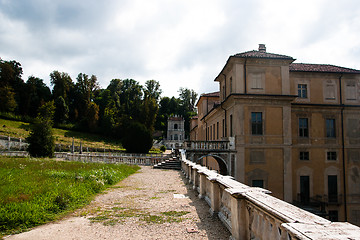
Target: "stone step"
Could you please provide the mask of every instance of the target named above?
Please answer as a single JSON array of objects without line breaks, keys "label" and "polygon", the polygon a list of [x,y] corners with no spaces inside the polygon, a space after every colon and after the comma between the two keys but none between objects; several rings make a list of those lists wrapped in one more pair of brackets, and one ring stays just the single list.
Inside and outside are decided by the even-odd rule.
[{"label": "stone step", "polygon": [[172,160],[167,160],[157,164],[153,166],[153,168],[158,169],[171,169],[180,170],[181,168],[181,162],[176,160],[170,159]]}]

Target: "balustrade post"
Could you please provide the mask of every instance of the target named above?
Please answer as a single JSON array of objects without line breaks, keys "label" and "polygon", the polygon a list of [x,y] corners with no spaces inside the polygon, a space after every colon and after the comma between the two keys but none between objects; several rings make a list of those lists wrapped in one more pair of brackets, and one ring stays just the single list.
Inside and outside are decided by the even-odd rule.
[{"label": "balustrade post", "polygon": [[210,180],[210,191],[209,196],[210,194],[211,205],[210,212],[211,216],[216,216],[220,209],[220,205],[221,201],[220,196],[220,187],[215,178],[214,180],[210,179]]},{"label": "balustrade post", "polygon": [[249,224],[249,214],[247,208],[247,203],[245,198],[241,195],[236,193],[231,193],[233,192],[229,189],[230,190],[225,190],[231,194],[231,235],[232,233],[231,239],[237,240],[244,239],[250,239]]},{"label": "balustrade post", "polygon": [[197,173],[197,169],[193,167],[192,170],[192,174],[193,182],[192,180],[193,185],[193,189],[196,190],[196,188],[197,180],[196,182],[198,171]]},{"label": "balustrade post", "polygon": [[200,172],[199,175],[200,173],[199,180],[199,194],[198,196],[200,199],[205,197],[206,195],[206,180],[207,182],[206,176],[205,174]]}]

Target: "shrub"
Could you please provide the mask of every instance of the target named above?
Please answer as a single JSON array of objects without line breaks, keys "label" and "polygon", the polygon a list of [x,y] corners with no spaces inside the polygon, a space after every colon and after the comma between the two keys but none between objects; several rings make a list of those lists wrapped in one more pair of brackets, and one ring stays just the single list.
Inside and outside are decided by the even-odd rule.
[{"label": "shrub", "polygon": [[138,122],[130,122],[126,128],[122,143],[127,152],[134,153],[148,153],[152,146],[153,138],[152,140],[152,135],[149,129],[148,129],[142,124]]},{"label": "shrub", "polygon": [[161,151],[164,152],[166,151],[166,148],[163,144],[160,148]]},{"label": "shrub", "polygon": [[35,121],[33,128],[26,140],[29,144],[28,149],[29,154],[34,157],[53,157],[55,149],[55,140],[53,134],[52,127],[53,123],[52,119],[54,114],[55,108],[53,102],[48,102],[39,108],[39,112],[38,116]]}]

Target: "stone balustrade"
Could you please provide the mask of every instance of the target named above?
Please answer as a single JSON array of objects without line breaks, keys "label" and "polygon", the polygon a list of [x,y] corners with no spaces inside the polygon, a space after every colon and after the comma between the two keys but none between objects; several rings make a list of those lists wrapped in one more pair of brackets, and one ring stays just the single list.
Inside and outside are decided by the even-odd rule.
[{"label": "stone balustrade", "polygon": [[225,151],[234,150],[234,146],[235,146],[233,137],[232,137],[228,139],[230,140],[216,141],[186,141],[185,144],[185,149],[196,151],[197,150],[203,151],[204,150],[210,150]]},{"label": "stone balustrade", "polygon": [[313,214],[281,200],[271,196],[269,191],[265,189],[255,187],[251,187],[236,181],[230,176],[223,176],[212,170],[185,159],[185,154],[182,154],[182,170],[195,190],[199,193],[199,198],[204,198],[210,207],[210,213],[215,216],[218,216],[227,228],[232,234],[231,239],[268,239],[274,240],[279,239],[283,240],[298,239],[345,239],[349,240],[360,239],[360,228],[349,223],[331,222],[328,220]]}]

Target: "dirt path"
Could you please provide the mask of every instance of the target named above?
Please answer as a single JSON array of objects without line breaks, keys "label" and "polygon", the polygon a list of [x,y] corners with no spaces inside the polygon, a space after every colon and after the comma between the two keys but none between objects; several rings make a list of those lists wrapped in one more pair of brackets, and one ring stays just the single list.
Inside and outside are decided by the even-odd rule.
[{"label": "dirt path", "polygon": [[229,239],[230,234],[218,219],[210,217],[209,208],[205,201],[199,199],[190,185],[186,185],[187,181],[183,179],[182,173],[177,171],[152,169],[151,167],[143,167],[139,172],[129,177],[103,194],[98,196],[89,206],[76,212],[64,220],[38,227],[28,232],[11,236],[5,239],[17,240],[22,239],[30,240],[82,239]]}]

